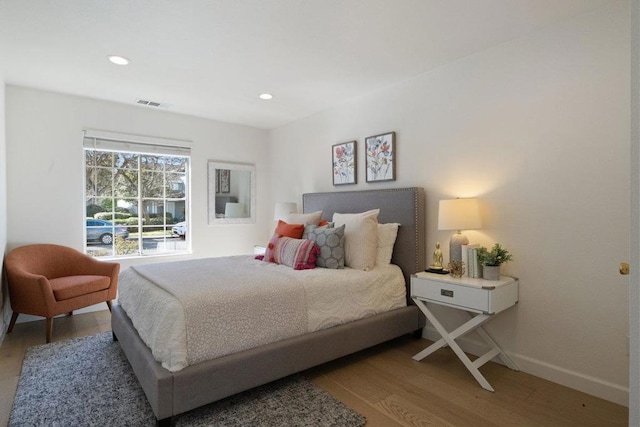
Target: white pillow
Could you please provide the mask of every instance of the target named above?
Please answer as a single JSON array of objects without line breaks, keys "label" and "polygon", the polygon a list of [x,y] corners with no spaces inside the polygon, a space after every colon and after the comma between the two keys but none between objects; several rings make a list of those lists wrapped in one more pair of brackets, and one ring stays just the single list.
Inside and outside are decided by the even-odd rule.
[{"label": "white pillow", "polygon": [[285,222],[292,224],[317,225],[318,225],[321,220],[323,211],[322,210],[311,213],[305,213],[307,214],[299,213],[291,213],[286,217]]},{"label": "white pillow", "polygon": [[380,209],[375,209],[366,212],[355,214],[348,214],[334,213],[333,220],[336,228],[345,224],[345,266],[355,269],[366,270],[372,269],[375,265],[376,261],[378,244],[377,227],[377,219]]},{"label": "white pillow", "polygon": [[394,246],[398,231],[399,223],[387,223],[385,224],[378,224],[377,228],[378,238],[378,243],[376,263],[377,266],[390,265]]}]

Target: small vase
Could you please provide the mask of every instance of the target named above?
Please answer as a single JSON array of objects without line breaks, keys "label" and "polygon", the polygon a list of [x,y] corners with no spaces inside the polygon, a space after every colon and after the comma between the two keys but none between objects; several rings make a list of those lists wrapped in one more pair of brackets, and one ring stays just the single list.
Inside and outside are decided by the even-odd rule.
[{"label": "small vase", "polygon": [[483,278],[487,280],[499,280],[500,278],[500,266],[483,266]]}]

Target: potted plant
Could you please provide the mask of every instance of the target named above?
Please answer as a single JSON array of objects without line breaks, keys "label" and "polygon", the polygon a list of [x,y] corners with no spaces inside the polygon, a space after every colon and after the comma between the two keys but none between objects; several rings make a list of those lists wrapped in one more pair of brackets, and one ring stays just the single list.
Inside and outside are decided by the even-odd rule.
[{"label": "potted plant", "polygon": [[477,252],[478,260],[483,267],[483,278],[489,280],[499,280],[500,276],[500,265],[512,260],[512,255],[497,242],[490,251],[484,247],[480,247]]}]

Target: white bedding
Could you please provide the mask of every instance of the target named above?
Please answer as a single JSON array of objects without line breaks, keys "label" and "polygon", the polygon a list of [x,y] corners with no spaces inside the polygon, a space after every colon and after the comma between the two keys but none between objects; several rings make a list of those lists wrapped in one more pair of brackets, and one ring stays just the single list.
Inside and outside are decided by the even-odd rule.
[{"label": "white bedding", "polygon": [[131,319],[141,338],[150,348],[155,358],[169,371],[178,371],[189,365],[233,353],[260,345],[315,331],[406,306],[404,279],[400,269],[393,265],[375,268],[369,271],[346,269],[336,270],[320,268],[298,271],[286,266],[254,260],[252,255],[231,257],[213,258],[132,267],[121,273],[119,281],[119,303]]}]

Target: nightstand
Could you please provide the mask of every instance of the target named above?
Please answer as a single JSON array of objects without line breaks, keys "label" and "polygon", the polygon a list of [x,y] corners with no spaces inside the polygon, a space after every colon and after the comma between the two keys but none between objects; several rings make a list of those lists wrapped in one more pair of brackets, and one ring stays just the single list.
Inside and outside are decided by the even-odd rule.
[{"label": "nightstand", "polygon": [[[491,281],[467,277],[457,278],[445,275],[422,272],[411,276],[411,296],[413,300],[435,328],[442,338],[414,356],[414,360],[419,361],[448,344],[482,387],[490,392],[494,390],[478,369],[497,355],[507,366],[514,370],[520,370],[515,363],[488,334],[482,326],[501,312],[515,305],[518,301],[518,283],[517,279],[502,276],[499,281]],[[465,311],[471,316],[470,320],[451,332],[447,331],[429,309],[426,303],[431,303],[445,306]],[[490,348],[488,352],[473,361],[465,354],[455,340],[474,330],[478,333]]]}]

